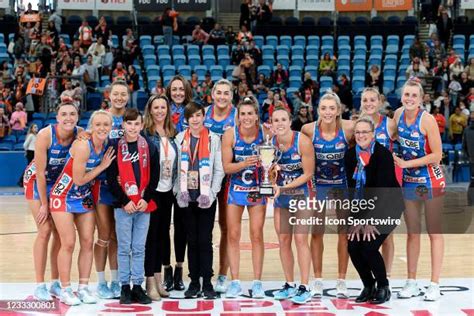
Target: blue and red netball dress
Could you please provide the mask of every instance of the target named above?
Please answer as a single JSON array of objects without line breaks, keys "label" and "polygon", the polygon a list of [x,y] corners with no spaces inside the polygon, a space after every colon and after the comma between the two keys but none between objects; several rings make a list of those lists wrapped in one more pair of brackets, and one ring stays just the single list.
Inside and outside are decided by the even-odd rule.
[{"label": "blue and red netball dress", "polygon": [[211,131],[221,136],[222,136],[227,129],[234,127],[235,124],[236,108],[232,107],[228,114],[226,118],[221,121],[216,121],[214,118],[214,111],[215,105],[211,105],[207,112],[205,117],[204,126],[208,128]]},{"label": "blue and red netball dress", "polygon": [[[46,127],[51,129],[51,144],[47,152],[47,163],[45,172],[47,189],[47,196],[49,196],[51,188],[54,184],[62,171],[66,162],[66,157],[73,142],[66,146],[63,146],[60,142],[58,138],[57,124]],[[36,182],[36,167],[34,159],[26,168],[23,180],[25,191],[25,196],[27,200],[39,200],[39,195]],[[77,133],[77,127],[74,130],[74,139]]]},{"label": "blue and red netball dress", "polygon": [[[251,166],[231,175],[229,183],[227,203],[242,206],[263,205],[266,203],[264,198],[259,193],[259,185],[261,177],[260,167]],[[257,145],[262,144],[264,140],[264,134],[261,126],[258,131],[258,135],[254,141],[250,143],[246,143],[240,135],[239,129],[236,125],[234,128],[234,133],[235,145],[233,151],[233,162],[239,162],[244,161],[247,157],[255,155],[254,147]]]},{"label": "blue and red netball dress", "polygon": [[385,116],[380,116],[380,120],[376,123],[375,134],[375,138],[377,142],[378,142],[390,151],[392,152],[393,150],[393,142],[390,137],[388,130],[388,118]]},{"label": "blue and red netball dress", "polygon": [[[73,172],[73,164],[74,158],[68,154],[64,168],[51,190],[50,199],[50,206],[51,212],[85,213],[94,210],[94,206],[98,198],[96,189],[93,191],[95,180],[80,186],[74,184],[72,176]],[[105,152],[105,147],[100,153],[96,153],[93,145],[92,140],[88,140],[90,152],[90,156],[87,161],[86,166],[86,172],[90,171],[99,165]]]},{"label": "blue and red netball dress", "polygon": [[315,124],[312,142],[314,147],[316,158],[315,162],[316,164],[315,169],[314,184],[316,191],[317,199],[326,199],[331,191],[339,189],[344,191],[347,187],[347,183],[344,159],[345,154],[348,148],[348,144],[342,127],[338,129],[337,133],[335,138],[329,141],[325,140],[322,136],[319,126]]},{"label": "blue and red netball dress", "polygon": [[[100,180],[97,185],[98,194],[99,198],[99,203],[106,205],[113,205],[115,200],[114,196],[112,194],[107,181],[107,176],[105,170],[96,178]],[[113,120],[112,126],[112,130],[110,131],[109,136],[108,146],[114,146],[118,142],[120,138],[124,136],[124,131],[122,126],[123,120],[123,116],[112,116]]]},{"label": "blue and red netball dress", "polygon": [[[441,167],[437,164],[431,164],[426,166],[422,166],[417,168],[407,168],[403,169],[403,191],[405,199],[410,200],[424,200],[431,199],[444,194],[445,180]],[[405,120],[405,111],[402,112],[398,125],[398,129],[400,148],[402,154],[402,158],[406,161],[423,157],[431,153],[428,140],[428,135],[423,135],[420,126],[422,118],[427,112],[423,110],[418,110],[415,122],[408,127]]]},{"label": "blue and red netball dress", "polygon": [[[291,183],[300,176],[304,174],[301,154],[299,148],[299,140],[301,133],[299,132],[293,131],[293,137],[291,145],[287,151],[283,152],[278,163],[280,170],[279,170],[276,182],[278,186],[283,186]],[[279,196],[274,201],[274,208],[280,208],[289,209],[290,205],[290,200],[302,200],[309,197],[309,189],[306,183],[296,188],[288,189],[282,189]],[[272,141],[275,146],[280,147],[275,136]]]}]

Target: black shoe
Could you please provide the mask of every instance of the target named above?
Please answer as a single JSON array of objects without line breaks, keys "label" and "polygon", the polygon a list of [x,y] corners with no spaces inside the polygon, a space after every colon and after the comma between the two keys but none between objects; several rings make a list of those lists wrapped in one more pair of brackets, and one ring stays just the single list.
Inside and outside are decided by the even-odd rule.
[{"label": "black shoe", "polygon": [[185,296],[185,298],[196,298],[200,296],[201,294],[200,289],[201,291],[201,287],[199,283],[200,282],[194,282],[192,281],[187,289],[184,294]]},{"label": "black shoe", "polygon": [[141,286],[142,285],[134,285],[132,291],[131,290],[132,295],[132,299],[140,304],[151,304],[152,301],[147,295]]},{"label": "black shoe", "polygon": [[355,302],[360,303],[370,301],[373,297],[375,293],[375,287],[374,285],[369,287],[364,287],[362,291],[358,297],[356,298]]},{"label": "black shoe", "polygon": [[207,281],[203,282],[203,295],[205,299],[216,299],[218,295],[217,294],[214,289],[212,284],[210,281]]},{"label": "black shoe", "polygon": [[182,267],[175,266],[174,277],[174,290],[178,291],[182,291],[185,290],[185,287],[182,279],[183,269]]},{"label": "black shoe", "polygon": [[132,304],[132,294],[131,290],[130,285],[122,285],[121,287],[120,304]]},{"label": "black shoe", "polygon": [[164,268],[164,280],[163,284],[167,292],[169,292],[173,290],[173,268],[170,266]]},{"label": "black shoe", "polygon": [[382,287],[377,287],[377,288],[374,295],[370,301],[369,302],[369,303],[374,304],[382,304],[390,300],[391,294],[391,292],[389,286],[384,286]]}]

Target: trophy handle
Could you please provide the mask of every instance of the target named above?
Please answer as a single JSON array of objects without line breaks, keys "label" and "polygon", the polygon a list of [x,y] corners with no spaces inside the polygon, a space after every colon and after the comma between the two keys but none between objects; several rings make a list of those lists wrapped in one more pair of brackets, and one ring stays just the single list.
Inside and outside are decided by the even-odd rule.
[{"label": "trophy handle", "polygon": [[254,156],[258,156],[259,152],[258,149],[258,145],[255,143],[254,143],[251,145],[252,153]]},{"label": "trophy handle", "polygon": [[280,160],[282,156],[283,153],[279,148],[275,147],[275,154],[276,160],[275,158],[274,164],[277,164]]}]

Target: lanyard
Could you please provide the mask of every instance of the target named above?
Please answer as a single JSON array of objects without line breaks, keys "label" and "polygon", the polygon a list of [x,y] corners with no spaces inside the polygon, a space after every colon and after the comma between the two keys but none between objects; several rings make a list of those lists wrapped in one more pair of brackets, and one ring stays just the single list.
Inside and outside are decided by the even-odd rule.
[{"label": "lanyard", "polygon": [[168,160],[169,144],[169,142],[167,138],[166,137],[162,137],[161,140],[163,145],[165,156],[165,160]]}]

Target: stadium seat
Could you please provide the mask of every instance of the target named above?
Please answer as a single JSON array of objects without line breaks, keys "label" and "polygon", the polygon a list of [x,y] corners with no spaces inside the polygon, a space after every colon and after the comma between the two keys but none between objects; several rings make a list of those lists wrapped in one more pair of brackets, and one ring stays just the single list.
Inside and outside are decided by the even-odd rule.
[{"label": "stadium seat", "polygon": [[143,49],[144,46],[148,45],[152,45],[152,39],[150,35],[141,35],[139,39],[140,46]]},{"label": "stadium seat", "polygon": [[299,24],[299,19],[296,17],[292,16],[288,16],[285,20],[285,25],[290,26],[298,26]]},{"label": "stadium seat", "polygon": [[174,76],[176,72],[176,69],[174,65],[169,64],[162,67],[162,73],[163,77],[172,76]]},{"label": "stadium seat", "polygon": [[13,144],[11,143],[0,143],[0,151],[12,151],[13,149]]},{"label": "stadium seat", "polygon": [[92,93],[88,93],[87,98],[87,109],[90,110],[96,110],[100,108],[100,105],[102,101],[102,95],[101,93],[93,92]]},{"label": "stadium seat", "polygon": [[188,63],[193,69],[197,66],[201,64],[201,59],[199,55],[188,55]]},{"label": "stadium seat", "polygon": [[263,56],[268,55],[274,55],[274,51],[275,49],[270,45],[264,45],[262,48],[262,54]]},{"label": "stadium seat", "polygon": [[182,65],[177,68],[177,73],[183,76],[187,77],[191,76],[192,72],[191,66],[187,65]]},{"label": "stadium seat", "polygon": [[266,65],[270,67],[273,67],[275,62],[273,55],[263,55],[263,63],[261,64]]},{"label": "stadium seat", "polygon": [[262,48],[264,44],[264,37],[260,35],[256,35],[255,37],[254,35],[254,41],[256,46],[260,48]]},{"label": "stadium seat", "polygon": [[345,35],[342,35],[337,38],[337,43],[339,49],[342,46],[350,46],[350,37]]},{"label": "stadium seat", "polygon": [[303,68],[305,64],[305,61],[303,55],[293,55],[292,58],[291,65],[298,66],[301,68]]},{"label": "stadium seat", "polygon": [[165,66],[166,65],[171,65],[171,56],[169,55],[159,55],[158,57],[158,61],[159,65],[161,68]]},{"label": "stadium seat", "polygon": [[219,55],[218,58],[218,65],[222,66],[225,70],[231,63],[231,61],[229,56],[227,55]]},{"label": "stadium seat", "polygon": [[290,63],[289,61],[289,57],[286,55],[280,55],[278,56],[277,57],[277,63],[278,63],[282,64],[284,68],[288,68]]},{"label": "stadium seat", "polygon": [[313,56],[318,57],[319,55],[319,46],[313,45],[308,45],[306,48],[306,56]]},{"label": "stadium seat", "polygon": [[294,41],[294,46],[302,46],[304,48],[306,45],[306,37],[301,35],[296,35],[296,37],[295,35],[293,39]]},{"label": "stadium seat", "polygon": [[144,61],[144,65],[145,67],[153,65],[156,65],[156,56],[154,55],[146,55],[143,57]]},{"label": "stadium seat", "polygon": [[300,45],[295,45],[291,48],[291,52],[292,56],[297,55],[304,55],[304,46]]},{"label": "stadium seat", "polygon": [[209,68],[211,76],[212,77],[223,77],[223,67],[219,65],[214,65]]},{"label": "stadium seat", "polygon": [[195,45],[188,45],[187,48],[187,55],[188,57],[192,55],[199,55],[200,53],[199,46]]},{"label": "stadium seat", "polygon": [[371,35],[370,41],[371,49],[374,46],[382,46],[383,44],[383,37],[380,35],[373,35],[372,37]]},{"label": "stadium seat", "polygon": [[316,56],[310,55],[312,56],[307,56],[306,59],[306,65],[309,66],[313,66],[318,67],[319,65],[319,60],[318,56]]},{"label": "stadium seat", "polygon": [[411,46],[414,43],[415,39],[415,35],[405,35],[403,39],[403,45]]},{"label": "stadium seat", "polygon": [[277,51],[276,49],[277,55],[277,56],[281,56],[283,55],[288,57],[289,56],[290,48],[284,45],[281,45],[277,46]]},{"label": "stadium seat", "polygon": [[289,76],[292,77],[300,77],[301,79],[302,73],[302,67],[300,66],[293,65],[289,67]]},{"label": "stadium seat", "polygon": [[269,66],[265,65],[262,65],[257,67],[257,73],[260,74],[264,74],[265,77],[270,77],[271,73],[271,68]]},{"label": "stadium seat", "polygon": [[155,35],[153,38],[153,43],[156,45],[163,45],[164,41],[164,36],[162,35]]},{"label": "stadium seat", "polygon": [[289,87],[292,88],[299,88],[301,86],[302,82],[301,77],[290,77],[289,80]]},{"label": "stadium seat", "polygon": [[173,55],[173,63],[176,68],[180,67],[181,66],[186,65],[186,58],[184,54],[179,54],[181,55],[175,54],[177,55]]},{"label": "stadium seat", "polygon": [[364,35],[358,35],[354,37],[354,46],[361,45],[365,45],[366,47],[366,36]]},{"label": "stadium seat", "polygon": [[289,50],[291,48],[292,44],[292,40],[291,36],[284,35],[280,37],[280,45],[286,46]]},{"label": "stadium seat", "polygon": [[207,73],[207,67],[203,65],[199,65],[194,68],[194,72],[198,75],[198,77],[203,79],[204,78],[206,73]]},{"label": "stadium seat", "polygon": [[322,36],[322,46],[329,46],[333,47],[334,45],[334,37],[331,35],[326,35]]},{"label": "stadium seat", "polygon": [[210,45],[204,45],[202,48],[202,53],[203,57],[207,55],[212,55],[212,56],[216,55],[214,53],[214,46]]},{"label": "stadium seat", "polygon": [[268,35],[266,38],[265,44],[268,45],[272,46],[275,50],[278,44],[278,37],[274,35]]},{"label": "stadium seat", "polygon": [[225,69],[226,78],[230,80],[232,80],[232,74],[234,70],[235,66],[233,65],[228,65]]},{"label": "stadium seat", "polygon": [[214,55],[204,55],[203,58],[203,63],[209,70],[210,68],[210,67],[215,65],[216,63],[216,61]]},{"label": "stadium seat", "polygon": [[[158,59],[161,55],[169,55],[170,53],[170,49],[168,45],[159,45],[157,48]],[[174,51],[173,54],[175,54]],[[184,54],[184,52],[181,53]]]},{"label": "stadium seat", "polygon": [[301,21],[301,25],[306,26],[315,26],[316,24],[316,22],[314,18],[310,16],[305,16]]},{"label": "stadium seat", "polygon": [[159,76],[160,72],[160,67],[156,65],[151,65],[147,67],[146,68],[146,72],[148,77],[153,76]]},{"label": "stadium seat", "polygon": [[311,45],[313,45],[319,48],[321,45],[320,39],[319,36],[315,35],[310,35],[312,36],[308,36],[308,46]]},{"label": "stadium seat", "polygon": [[185,49],[183,45],[174,45],[172,48],[172,54],[175,55],[185,55]]},{"label": "stadium seat", "polygon": [[229,47],[226,45],[219,45],[217,48],[217,53],[218,57],[222,55],[225,56],[229,56]]}]

